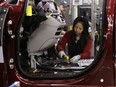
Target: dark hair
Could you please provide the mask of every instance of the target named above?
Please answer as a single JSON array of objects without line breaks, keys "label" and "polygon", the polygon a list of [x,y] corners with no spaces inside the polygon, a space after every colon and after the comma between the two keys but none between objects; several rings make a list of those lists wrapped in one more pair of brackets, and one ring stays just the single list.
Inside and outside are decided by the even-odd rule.
[{"label": "dark hair", "polygon": [[83,29],[82,35],[86,35],[86,38],[89,34],[88,31],[89,25],[88,20],[86,18],[82,17],[78,17],[74,20],[73,25],[73,30],[74,32],[74,28],[77,23],[81,22],[83,26],[84,30]]},{"label": "dark hair", "polygon": [[73,32],[71,36],[71,43],[75,42],[76,38],[76,34],[75,33],[74,28],[77,23],[82,23],[83,27],[83,31],[80,38],[80,44],[81,42],[80,47],[80,48],[82,52],[88,40],[89,36],[88,27],[89,29],[89,24],[87,19],[83,17],[78,17],[74,20],[73,25]]}]

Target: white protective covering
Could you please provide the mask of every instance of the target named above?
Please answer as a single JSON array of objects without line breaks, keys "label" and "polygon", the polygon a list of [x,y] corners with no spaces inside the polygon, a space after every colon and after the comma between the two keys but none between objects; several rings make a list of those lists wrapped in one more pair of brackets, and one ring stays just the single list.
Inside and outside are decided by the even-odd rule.
[{"label": "white protective covering", "polygon": [[35,53],[39,52],[44,51],[49,48],[53,46],[57,41],[57,38],[60,37],[55,35],[55,34],[58,30],[57,29],[62,26],[64,25],[62,24],[54,18],[52,17],[49,18],[45,21],[41,23],[39,27],[36,29],[35,30],[32,34],[30,38],[29,36],[29,40],[27,46],[29,54],[30,53]]}]

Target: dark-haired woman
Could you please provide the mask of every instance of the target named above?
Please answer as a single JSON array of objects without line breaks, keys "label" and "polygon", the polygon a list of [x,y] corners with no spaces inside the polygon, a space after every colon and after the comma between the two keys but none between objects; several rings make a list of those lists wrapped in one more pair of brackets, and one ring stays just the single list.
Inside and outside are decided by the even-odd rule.
[{"label": "dark-haired woman", "polygon": [[70,62],[74,63],[78,62],[79,59],[83,59],[91,57],[90,56],[90,51],[92,43],[92,39],[90,35],[89,34],[88,30],[89,26],[88,20],[86,18],[82,17],[78,17],[74,20],[73,25],[73,30],[67,31],[65,35],[63,37],[59,42],[57,46],[57,49],[59,53],[58,52],[59,57],[60,57],[62,58],[65,54],[66,56],[65,51],[65,47],[67,43],[68,45],[68,53],[67,55],[71,58],[70,61]]}]

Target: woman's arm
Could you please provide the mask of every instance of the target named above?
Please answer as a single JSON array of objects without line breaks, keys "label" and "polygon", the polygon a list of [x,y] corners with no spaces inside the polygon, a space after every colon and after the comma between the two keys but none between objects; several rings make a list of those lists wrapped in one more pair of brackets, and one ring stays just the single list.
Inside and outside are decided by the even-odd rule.
[{"label": "woman's arm", "polygon": [[91,53],[90,52],[92,45],[92,40],[91,36],[90,36],[84,49],[83,53],[81,55],[81,59],[84,58],[89,58]]},{"label": "woman's arm", "polygon": [[58,43],[57,47],[58,53],[60,51],[64,51],[66,43],[68,43],[69,39],[69,38],[71,31],[67,31],[63,37]]}]

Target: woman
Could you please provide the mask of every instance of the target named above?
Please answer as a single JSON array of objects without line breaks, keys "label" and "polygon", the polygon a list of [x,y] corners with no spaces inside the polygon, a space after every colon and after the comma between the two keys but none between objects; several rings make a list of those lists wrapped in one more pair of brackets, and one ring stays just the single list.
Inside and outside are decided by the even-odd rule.
[{"label": "woman", "polygon": [[61,40],[61,42],[60,40],[57,46],[57,49],[59,53],[58,52],[59,57],[60,57],[62,58],[65,54],[66,56],[65,51],[65,47],[67,43],[68,45],[68,55],[71,59],[70,58],[70,62],[74,63],[78,61],[80,59],[89,58],[90,56],[90,51],[92,43],[92,39],[90,35],[89,34],[88,30],[89,26],[89,24],[86,18],[82,17],[78,17],[74,20],[73,25],[73,30],[69,31],[66,32],[66,33]]}]

